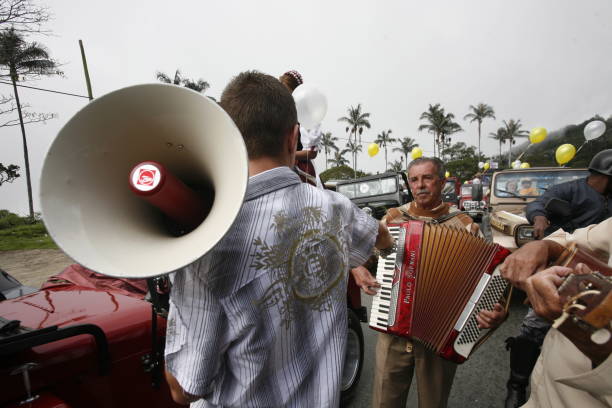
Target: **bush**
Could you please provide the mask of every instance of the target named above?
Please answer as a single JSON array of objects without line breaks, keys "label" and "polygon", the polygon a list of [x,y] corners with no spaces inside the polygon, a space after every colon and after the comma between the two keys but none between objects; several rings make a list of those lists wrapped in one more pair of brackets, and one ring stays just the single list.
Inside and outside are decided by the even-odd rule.
[{"label": "bush", "polygon": [[0,229],[5,229],[14,227],[20,225],[24,225],[28,223],[27,221],[28,217],[21,217],[16,214],[12,213],[7,210],[0,210]]},{"label": "bush", "polygon": [[[352,168],[348,166],[340,166],[338,167],[333,167],[319,174],[321,181],[325,183],[329,180],[349,180],[354,178],[354,174]],[[358,170],[357,169],[356,174],[357,178],[365,176],[371,174]]]}]

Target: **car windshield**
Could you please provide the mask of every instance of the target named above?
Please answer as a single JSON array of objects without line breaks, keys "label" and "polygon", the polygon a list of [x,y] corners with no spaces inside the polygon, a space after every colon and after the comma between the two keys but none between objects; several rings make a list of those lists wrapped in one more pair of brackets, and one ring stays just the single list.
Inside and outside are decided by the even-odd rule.
[{"label": "car windshield", "polygon": [[495,195],[498,197],[536,197],[543,194],[550,186],[577,179],[583,178],[588,175],[588,171],[584,170],[568,170],[566,171],[551,171],[504,173],[497,176],[495,180]]},{"label": "car windshield", "polygon": [[350,199],[377,195],[395,193],[397,190],[397,177],[387,177],[385,178],[376,179],[350,184],[345,184],[337,186],[337,191]]}]

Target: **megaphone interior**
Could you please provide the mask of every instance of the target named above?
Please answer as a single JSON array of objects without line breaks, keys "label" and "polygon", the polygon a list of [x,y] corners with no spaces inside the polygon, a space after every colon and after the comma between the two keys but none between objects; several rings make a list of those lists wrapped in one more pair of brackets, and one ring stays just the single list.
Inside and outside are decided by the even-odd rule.
[{"label": "megaphone interior", "polygon": [[[40,198],[44,221],[51,236],[65,252],[83,266],[102,274],[119,277],[144,278],[168,273],[193,262],[210,250],[227,232],[241,208],[248,180],[247,152],[241,135],[231,118],[211,99],[189,89],[167,84],[146,84],[120,89],[92,101],[74,116],[61,130],[51,145],[42,169]],[[197,191],[208,191],[207,198],[213,200],[209,213],[199,226],[184,236],[176,237],[169,233],[159,211],[132,193],[127,181],[133,167],[143,161],[155,161],[163,164],[170,172]]]}]

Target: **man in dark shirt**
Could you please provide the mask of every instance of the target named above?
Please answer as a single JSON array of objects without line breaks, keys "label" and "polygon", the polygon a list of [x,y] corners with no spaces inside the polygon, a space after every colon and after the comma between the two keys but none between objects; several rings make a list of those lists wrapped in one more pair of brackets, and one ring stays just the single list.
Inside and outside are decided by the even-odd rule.
[{"label": "man in dark shirt", "polygon": [[[576,229],[599,223],[612,215],[612,177],[609,166],[612,161],[612,148],[596,154],[589,165],[590,174],[588,177],[559,184],[552,186],[540,197],[526,206],[526,215],[530,223],[534,225],[534,237],[540,239],[562,227],[566,232],[571,233]],[[552,213],[545,207],[553,197],[568,202],[571,210],[569,217],[563,217]],[[604,164],[607,160],[608,166]]]}]

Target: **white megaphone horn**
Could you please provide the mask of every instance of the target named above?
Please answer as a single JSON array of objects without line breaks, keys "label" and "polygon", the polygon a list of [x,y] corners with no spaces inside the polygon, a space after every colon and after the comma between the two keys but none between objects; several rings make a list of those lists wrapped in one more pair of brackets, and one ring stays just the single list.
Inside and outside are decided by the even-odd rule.
[{"label": "white megaphone horn", "polygon": [[[193,262],[210,250],[227,232],[241,208],[248,179],[248,159],[242,136],[232,120],[214,101],[190,89],[164,84],[146,84],[120,89],[94,100],[77,113],[62,129],[52,143],[43,165],[40,194],[43,219],[52,238],[66,253],[83,266],[100,273],[116,277],[145,278],[168,273]],[[180,180],[197,191],[205,191],[210,210],[200,225],[186,235],[176,237],[169,233],[158,210],[132,193],[127,180],[135,165],[147,161],[159,162]]]}]

